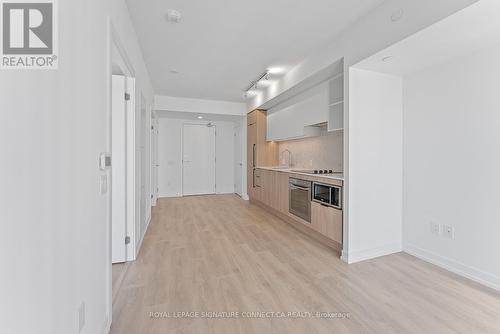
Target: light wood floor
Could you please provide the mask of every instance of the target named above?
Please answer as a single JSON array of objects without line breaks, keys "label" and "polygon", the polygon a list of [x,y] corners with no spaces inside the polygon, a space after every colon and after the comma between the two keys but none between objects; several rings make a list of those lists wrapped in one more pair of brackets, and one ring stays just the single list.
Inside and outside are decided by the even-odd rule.
[{"label": "light wood floor", "polygon": [[[232,195],[161,199],[153,214],[153,219],[146,236],[138,260],[128,266],[113,305],[112,334],[191,333],[305,333],[309,334],[320,333],[500,333],[500,297],[497,293],[403,253],[347,266],[337,258],[337,254],[294,229],[271,214]],[[351,317],[342,319],[240,318],[228,319],[184,318],[150,318],[150,312],[159,312],[162,316],[176,311],[251,312],[257,311],[280,312],[347,312]]]}]

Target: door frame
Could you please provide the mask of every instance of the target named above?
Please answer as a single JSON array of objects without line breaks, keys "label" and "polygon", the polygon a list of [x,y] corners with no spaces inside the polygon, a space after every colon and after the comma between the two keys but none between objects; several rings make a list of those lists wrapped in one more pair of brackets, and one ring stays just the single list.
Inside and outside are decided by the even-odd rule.
[{"label": "door frame", "polygon": [[[235,175],[235,187],[234,191],[236,195],[241,196],[239,197],[244,198],[243,181],[243,170],[244,166],[246,168],[243,163],[243,157],[244,153],[246,156],[246,151],[242,151],[243,141],[243,125],[241,124],[236,123],[234,127],[234,134],[235,139],[238,132],[240,136],[240,146],[239,148],[236,144],[236,139],[234,143],[235,156],[234,163],[235,163],[235,167],[238,168],[238,164],[242,164],[239,166],[240,170],[240,178],[236,180],[236,172]],[[236,151],[240,152],[240,162],[236,161]],[[236,184],[239,184],[240,192],[240,194],[237,193],[236,188]]]},{"label": "door frame", "polygon": [[136,199],[137,195],[136,186],[136,132],[137,114],[136,110],[137,100],[136,102],[137,90],[135,76],[135,71],[130,62],[118,36],[112,32],[111,48],[114,44],[122,60],[122,70],[126,79],[126,89],[130,95],[130,99],[128,103],[130,110],[127,110],[126,123],[126,236],[130,237],[130,241],[126,246],[126,262],[136,260],[136,230],[135,226],[136,220]]},{"label": "door frame", "polygon": [[214,190],[214,194],[217,194],[217,158],[216,160],[217,154],[217,127],[216,122],[206,122],[186,121],[182,123],[181,134],[181,141],[180,139],[181,147],[181,189],[182,197],[189,196],[184,194],[184,131],[185,125],[207,125],[210,123],[212,123],[215,129],[215,141],[214,145],[215,145],[214,153],[215,157],[214,162]]},{"label": "door frame", "polygon": [[158,161],[158,142],[159,126],[158,117],[153,109],[151,112],[151,143],[150,148],[151,164],[150,168],[151,168],[150,180],[151,186],[150,186],[153,197],[152,202],[152,206],[156,206],[158,199],[158,170],[159,166]]},{"label": "door frame", "polygon": [[[135,78],[135,70],[130,61],[124,48],[118,33],[110,17],[107,18],[107,60],[106,65],[107,95],[107,132],[106,139],[108,152],[111,152],[112,126],[112,79],[114,58],[113,60],[114,49],[117,50],[123,62],[123,69],[128,77]],[[106,226],[106,236],[107,244],[106,261],[108,269],[106,275],[106,305],[107,313],[105,323],[106,333],[110,330],[112,320],[113,302],[112,270],[112,194],[109,190],[107,201],[108,210]],[[129,117],[127,117],[127,146],[131,141],[135,143],[135,83],[131,95],[131,104],[133,109],[131,123],[134,127],[130,128]],[[135,184],[135,164],[129,165],[128,161],[135,161],[135,145],[127,149],[126,155],[130,155],[132,149],[132,156],[127,156],[127,169],[132,168],[132,171],[127,170],[127,184]],[[131,216],[133,226],[135,214],[135,204],[130,206],[130,202],[135,203],[135,187],[127,187],[127,197],[130,190],[133,196],[127,198],[127,216],[129,213],[129,209],[134,210],[134,215]],[[131,236],[131,241],[135,239],[135,233],[134,228],[130,229],[129,215],[127,219],[127,235]],[[126,252],[127,256],[132,253],[135,259],[135,242],[131,242]],[[108,189],[112,189],[112,185],[108,182]],[[112,174],[112,166],[111,170],[108,174]],[[111,175],[107,176],[111,181]]]}]

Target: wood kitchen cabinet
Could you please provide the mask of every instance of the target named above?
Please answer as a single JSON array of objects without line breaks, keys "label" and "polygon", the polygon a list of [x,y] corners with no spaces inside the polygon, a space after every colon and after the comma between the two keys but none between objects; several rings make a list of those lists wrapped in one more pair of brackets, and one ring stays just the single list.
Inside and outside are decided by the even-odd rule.
[{"label": "wood kitchen cabinet", "polygon": [[284,214],[288,214],[289,208],[289,175],[286,173],[276,172],[275,184],[275,188],[277,191],[276,197],[277,205],[277,210]]},{"label": "wood kitchen cabinet", "polygon": [[247,175],[248,193],[250,197],[256,197],[256,179],[254,171],[256,167],[274,166],[278,165],[278,147],[277,143],[266,141],[267,123],[267,116],[266,112],[259,110],[251,111],[247,116]]},{"label": "wood kitchen cabinet", "polygon": [[318,202],[311,202],[311,228],[330,239],[331,239],[340,244],[342,244],[343,238],[343,223],[342,210],[340,210],[317,203]]},{"label": "wood kitchen cabinet", "polygon": [[288,214],[288,174],[277,171],[261,169],[257,169],[255,174],[258,181],[260,194],[259,199],[262,203],[281,213]]},{"label": "wood kitchen cabinet", "polygon": [[274,182],[275,176],[273,171],[267,170],[262,170],[263,179],[262,179],[264,186],[263,191],[262,202],[267,205],[273,208],[276,207],[272,204],[274,204],[274,199],[276,191],[274,187]]},{"label": "wood kitchen cabinet", "polygon": [[342,181],[338,180],[327,180],[313,176],[306,176],[302,175],[298,176],[288,172],[277,170],[261,168],[254,168],[255,185],[252,189],[251,200],[293,225],[300,230],[318,240],[324,244],[340,252],[342,250],[343,236],[343,211],[311,201],[311,221],[308,222],[290,213],[289,212],[289,177],[298,177],[310,181],[319,181],[333,185],[342,186]]},{"label": "wood kitchen cabinet", "polygon": [[253,185],[250,186],[252,192],[249,191],[249,195],[252,199],[260,201],[264,200],[263,199],[263,184],[262,180],[263,180],[262,174],[262,170],[258,169],[255,169],[251,172],[253,172]]}]

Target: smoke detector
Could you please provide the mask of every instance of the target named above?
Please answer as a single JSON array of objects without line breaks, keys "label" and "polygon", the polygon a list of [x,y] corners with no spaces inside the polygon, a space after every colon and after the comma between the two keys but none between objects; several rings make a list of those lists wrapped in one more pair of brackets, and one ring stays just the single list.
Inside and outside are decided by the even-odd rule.
[{"label": "smoke detector", "polygon": [[167,10],[166,18],[168,22],[177,23],[179,23],[181,19],[181,14],[179,11],[172,9],[168,9],[170,10]]},{"label": "smoke detector", "polygon": [[398,21],[402,18],[404,14],[404,10],[402,8],[392,13],[391,17],[391,21],[393,22],[397,22]]}]

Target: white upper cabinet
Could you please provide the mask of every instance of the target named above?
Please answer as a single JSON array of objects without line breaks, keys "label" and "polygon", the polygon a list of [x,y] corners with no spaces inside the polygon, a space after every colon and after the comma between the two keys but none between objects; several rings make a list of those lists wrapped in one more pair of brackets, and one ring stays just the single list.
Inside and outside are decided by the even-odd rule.
[{"label": "white upper cabinet", "polygon": [[267,111],[267,141],[280,141],[299,138],[318,136],[321,132],[319,124],[323,125],[328,124],[328,131],[334,131],[344,129],[344,84],[343,61],[339,63],[337,74],[331,75],[329,79],[324,78],[322,82],[274,106]]},{"label": "white upper cabinet", "polygon": [[314,136],[319,134],[319,128],[313,127],[315,125],[325,123],[329,121],[329,82],[324,82],[268,110],[267,117],[267,141],[277,141]]},{"label": "white upper cabinet", "polygon": [[328,126],[328,130],[331,131],[339,130],[344,128],[344,77],[343,72],[329,80],[329,111]]}]

